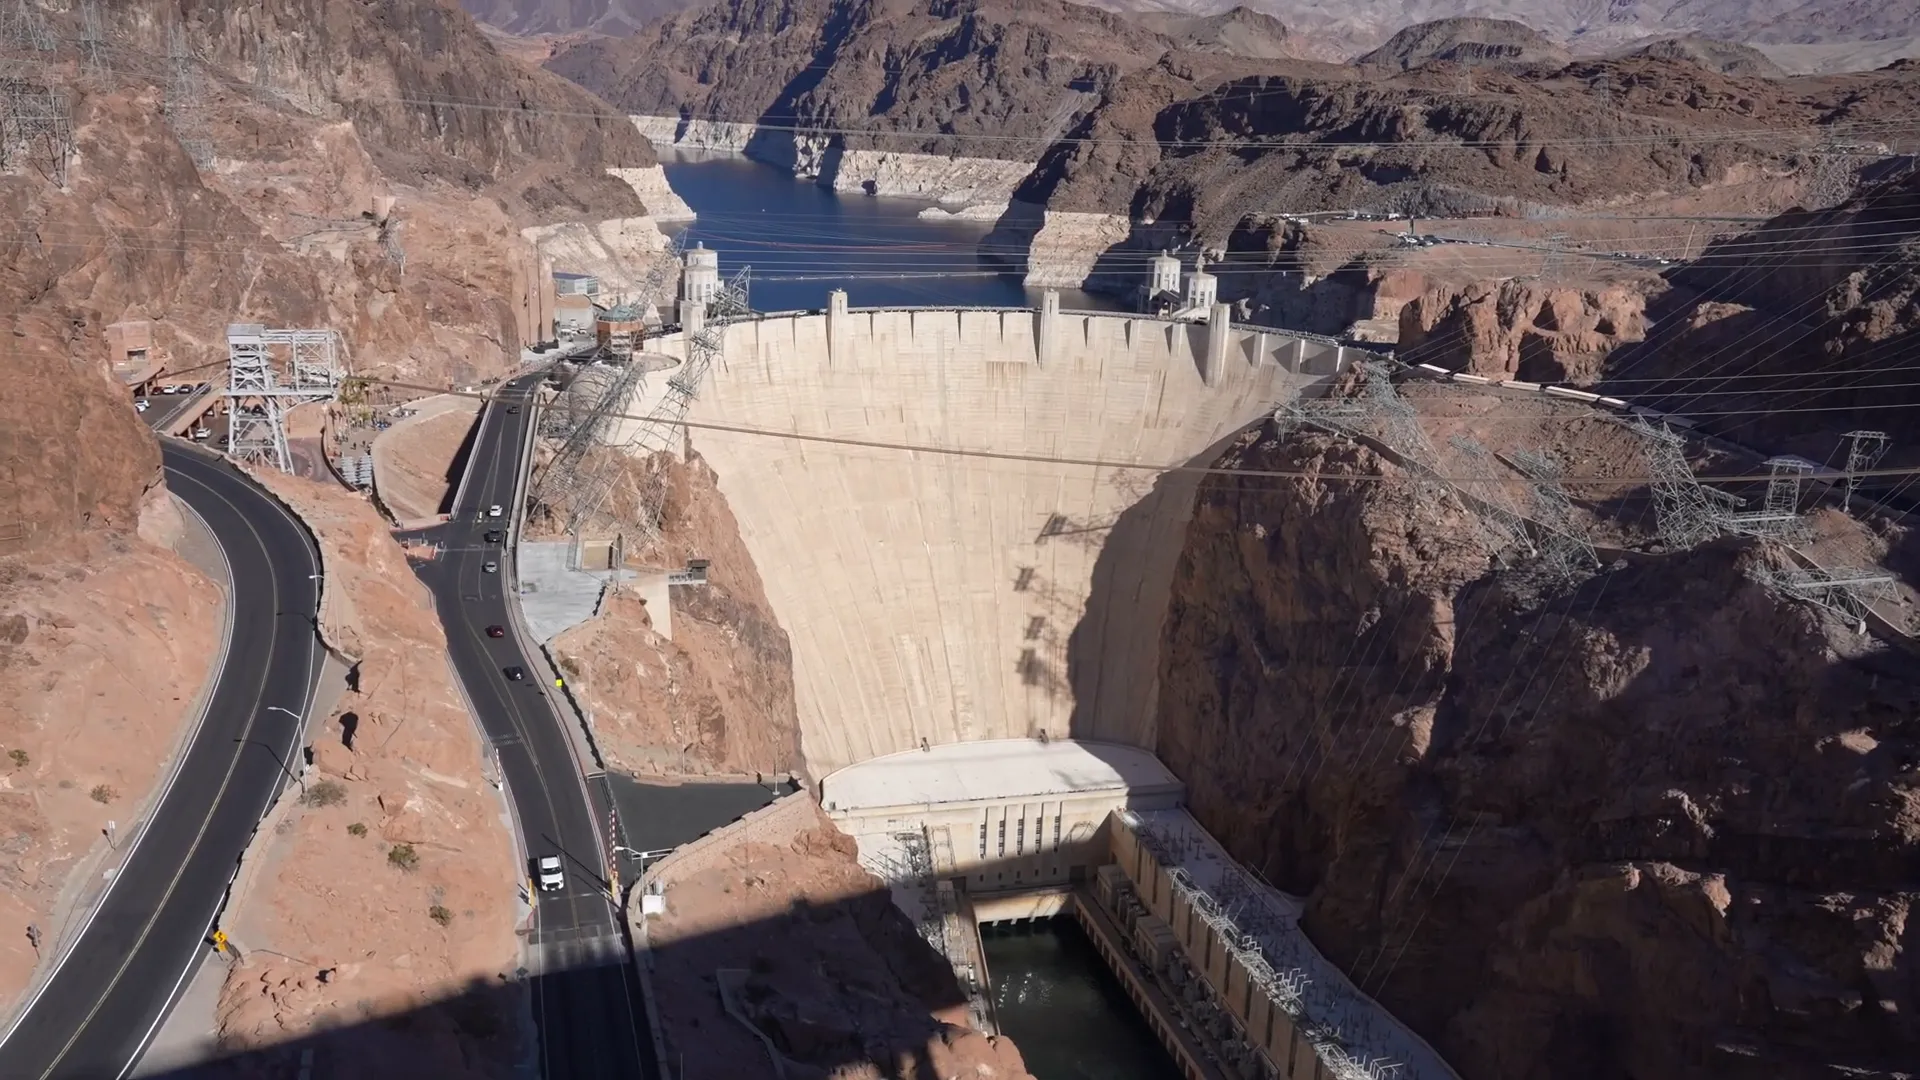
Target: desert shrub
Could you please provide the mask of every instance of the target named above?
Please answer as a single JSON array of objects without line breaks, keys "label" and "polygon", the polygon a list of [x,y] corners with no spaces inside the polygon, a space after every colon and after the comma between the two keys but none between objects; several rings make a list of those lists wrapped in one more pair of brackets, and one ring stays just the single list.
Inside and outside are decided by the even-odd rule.
[{"label": "desert shrub", "polygon": [[351,835],[357,837],[365,837],[368,833],[368,828],[364,823],[356,822],[351,824],[347,828],[347,832]]},{"label": "desert shrub", "polygon": [[299,799],[302,803],[311,807],[325,807],[341,805],[346,801],[347,793],[345,787],[340,782],[330,779],[324,779],[308,787]]},{"label": "desert shrub", "polygon": [[403,871],[412,871],[417,868],[419,861],[418,855],[411,843],[397,843],[388,852],[388,860],[391,865]]},{"label": "desert shrub", "polygon": [[110,785],[102,783],[97,785],[89,792],[89,796],[95,801],[104,805],[110,803],[118,797],[118,792]]},{"label": "desert shrub", "polygon": [[444,928],[451,923],[454,917],[452,911],[444,906],[436,904],[430,907],[428,913],[430,918]]}]

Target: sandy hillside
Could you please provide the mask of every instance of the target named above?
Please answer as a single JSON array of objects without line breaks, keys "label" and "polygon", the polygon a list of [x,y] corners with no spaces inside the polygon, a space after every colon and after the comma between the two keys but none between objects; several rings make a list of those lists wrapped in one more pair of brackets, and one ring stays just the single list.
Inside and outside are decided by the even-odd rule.
[{"label": "sandy hillside", "polygon": [[[9,1007],[31,978],[37,955],[21,930],[30,922],[43,930],[42,952],[51,955],[61,930],[100,893],[100,857],[109,855],[104,830],[111,819],[125,840],[172,759],[220,646],[222,593],[213,581],[170,549],[136,536],[85,534],[36,561],[0,560],[0,835],[0,922],[17,929],[0,936],[0,1001]],[[165,495],[157,492],[143,510],[144,534],[165,542],[179,537],[179,515]]]}]

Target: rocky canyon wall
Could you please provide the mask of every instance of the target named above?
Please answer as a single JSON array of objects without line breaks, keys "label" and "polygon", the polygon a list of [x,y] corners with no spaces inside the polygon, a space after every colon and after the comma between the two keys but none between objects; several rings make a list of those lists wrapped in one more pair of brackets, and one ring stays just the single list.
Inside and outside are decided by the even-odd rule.
[{"label": "rocky canyon wall", "polygon": [[1215,478],[1204,483],[1180,560],[1160,665],[1159,754],[1187,783],[1194,814],[1240,858],[1307,900],[1304,926],[1321,949],[1470,1077],[1534,1080],[1895,1075],[1917,1046],[1912,862],[1920,845],[1920,670],[1912,659],[1754,584],[1753,567],[1780,557],[1743,540],[1619,564],[1566,593],[1493,571],[1460,509],[1421,500],[1402,473],[1363,448],[1310,434],[1282,440],[1260,431],[1222,458],[1222,467],[1305,471],[1303,479]]}]

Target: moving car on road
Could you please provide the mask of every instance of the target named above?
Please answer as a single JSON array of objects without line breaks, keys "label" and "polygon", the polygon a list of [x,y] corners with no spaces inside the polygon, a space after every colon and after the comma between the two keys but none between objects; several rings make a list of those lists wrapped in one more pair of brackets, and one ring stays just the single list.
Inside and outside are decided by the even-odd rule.
[{"label": "moving car on road", "polygon": [[494,561],[488,561],[483,564],[483,571],[487,573],[494,573],[498,571],[498,563]]},{"label": "moving car on road", "polygon": [[502,506],[495,504],[488,507],[487,516],[490,518],[498,518],[502,516]]},{"label": "moving car on road", "polygon": [[503,536],[502,532],[498,530],[488,530],[484,535],[484,542],[491,544],[496,544],[502,542]]},{"label": "moving car on road", "polygon": [[543,891],[558,891],[565,887],[561,859],[557,856],[544,856],[539,859],[537,865],[539,888]]},{"label": "moving car on road", "polygon": [[526,677],[525,669],[517,665],[504,667],[504,674],[509,681],[524,681]]},{"label": "moving car on road", "polygon": [[504,627],[497,625],[491,625],[485,628],[487,636],[491,638],[503,638],[505,635]]}]

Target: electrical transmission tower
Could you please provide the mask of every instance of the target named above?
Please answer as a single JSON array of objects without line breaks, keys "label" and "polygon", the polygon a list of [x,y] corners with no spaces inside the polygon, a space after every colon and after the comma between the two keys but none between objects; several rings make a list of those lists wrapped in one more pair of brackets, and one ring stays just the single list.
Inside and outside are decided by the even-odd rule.
[{"label": "electrical transmission tower", "polygon": [[1725,497],[1699,484],[1685,455],[1685,440],[1663,423],[1656,428],[1643,417],[1636,417],[1632,427],[1642,442],[1642,452],[1648,466],[1656,514],[1656,525],[1661,541],[1670,549],[1683,551],[1718,536],[1717,511],[1729,508]]},{"label": "electrical transmission tower", "polygon": [[1463,502],[1480,512],[1475,514],[1475,523],[1483,535],[1483,543],[1491,553],[1498,554],[1514,548],[1531,555],[1537,553],[1527,532],[1524,510],[1513,504],[1505,478],[1498,474],[1493,456],[1484,445],[1467,435],[1453,435],[1447,442],[1460,456],[1450,470],[1469,484],[1462,494]]},{"label": "electrical transmission tower", "polygon": [[84,0],[81,9],[81,32],[80,45],[86,71],[96,78],[104,80],[111,78],[112,72],[111,65],[107,57],[107,43],[104,26],[96,0]]},{"label": "electrical transmission tower", "polygon": [[1880,568],[1795,568],[1777,570],[1761,568],[1754,575],[1766,587],[1783,596],[1811,604],[1839,615],[1859,630],[1864,629],[1868,608],[1874,602],[1895,600],[1894,577]]},{"label": "electrical transmission tower", "polygon": [[51,86],[40,86],[12,79],[0,78],[0,166],[10,170],[23,165],[37,165],[51,182],[65,189],[73,146],[73,134],[70,105],[64,92]]},{"label": "electrical transmission tower", "polygon": [[211,166],[214,156],[212,142],[205,135],[205,95],[198,71],[194,64],[184,27],[176,22],[167,27],[169,77],[165,100],[165,108],[178,140],[198,168],[204,169]]},{"label": "electrical transmission tower", "polygon": [[[331,329],[271,329],[255,324],[230,324],[227,329],[229,356],[228,386],[224,394],[229,408],[229,455],[238,460],[260,462],[291,473],[292,461],[285,429],[284,414],[296,406],[335,397],[342,377],[339,361],[339,336]],[[275,346],[285,348],[285,364],[275,365]]]},{"label": "electrical transmission tower", "polygon": [[[722,352],[726,323],[750,313],[750,268],[744,268],[715,292],[704,309],[692,308],[682,320],[689,356],[667,381],[665,394],[622,444],[617,455],[605,455],[579,473],[569,517],[569,530],[576,533],[598,512],[608,497],[623,461],[644,459],[656,452],[669,451],[712,363]],[[636,519],[626,523],[639,530],[643,546],[657,541],[661,517],[660,492],[638,492]]]},{"label": "electrical transmission tower", "polygon": [[1890,437],[1886,432],[1869,430],[1855,430],[1846,433],[1844,437],[1848,440],[1845,491],[1846,498],[1851,499],[1858,485],[1860,473],[1873,469],[1885,455],[1890,445]]},{"label": "electrical transmission tower", "polygon": [[0,48],[10,52],[28,50],[43,52],[54,52],[56,40],[45,19],[28,5],[27,0],[15,0],[0,9]]},{"label": "electrical transmission tower", "polygon": [[1584,529],[1574,520],[1572,504],[1563,484],[1564,472],[1559,462],[1547,452],[1522,449],[1509,454],[1510,461],[1531,483],[1532,516],[1538,527],[1537,551],[1540,563],[1559,578],[1570,582],[1600,564]]}]

